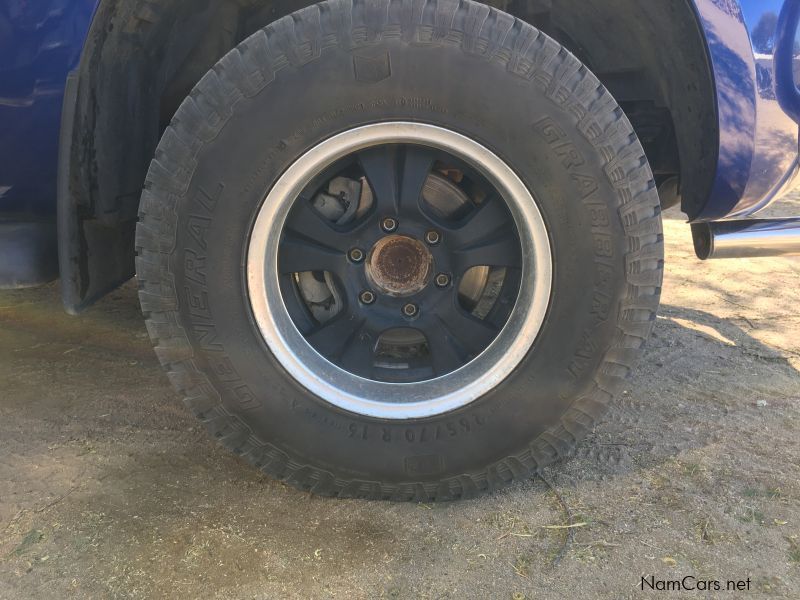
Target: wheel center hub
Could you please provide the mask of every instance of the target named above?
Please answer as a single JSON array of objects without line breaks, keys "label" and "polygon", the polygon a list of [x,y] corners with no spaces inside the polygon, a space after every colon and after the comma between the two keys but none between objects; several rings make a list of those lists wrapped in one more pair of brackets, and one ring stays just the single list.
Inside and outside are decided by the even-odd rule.
[{"label": "wheel center hub", "polygon": [[413,295],[425,288],[429,283],[433,269],[433,257],[425,245],[416,239],[401,235],[392,235],[383,238],[376,243],[369,255],[366,267],[368,277],[378,290],[391,296],[402,297]]}]

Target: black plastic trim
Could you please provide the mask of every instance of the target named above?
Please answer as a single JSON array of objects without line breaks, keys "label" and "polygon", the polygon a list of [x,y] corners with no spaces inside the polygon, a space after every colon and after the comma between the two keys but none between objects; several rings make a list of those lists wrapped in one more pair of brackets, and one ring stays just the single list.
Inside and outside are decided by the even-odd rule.
[{"label": "black plastic trim", "polygon": [[80,280],[80,224],[76,207],[73,202],[69,184],[72,146],[79,80],[78,72],[71,72],[67,78],[62,111],[62,119],[59,144],[57,193],[57,233],[62,299],[66,311],[71,314],[78,314],[81,303]]}]

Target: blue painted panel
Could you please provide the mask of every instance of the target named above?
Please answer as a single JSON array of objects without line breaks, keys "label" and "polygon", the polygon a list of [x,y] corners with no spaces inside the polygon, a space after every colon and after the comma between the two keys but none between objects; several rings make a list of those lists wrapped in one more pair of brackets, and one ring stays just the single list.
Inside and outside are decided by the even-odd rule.
[{"label": "blue painted panel", "polygon": [[67,74],[77,66],[97,0],[0,0],[0,218],[14,216],[54,218],[55,209],[58,143],[63,95]]},{"label": "blue painted panel", "polygon": [[774,42],[775,64],[775,83],[778,102],[781,106],[796,122],[800,123],[800,91],[797,86],[800,81],[800,29],[800,0],[792,0],[785,3],[778,20],[776,36]]},{"label": "blue painted panel", "polygon": [[720,133],[720,151],[718,168],[711,197],[699,219],[707,220],[749,215],[768,204],[796,175],[798,154],[798,124],[782,110],[778,102],[774,66],[778,18],[785,3],[798,0],[694,0],[706,34],[716,80]]}]

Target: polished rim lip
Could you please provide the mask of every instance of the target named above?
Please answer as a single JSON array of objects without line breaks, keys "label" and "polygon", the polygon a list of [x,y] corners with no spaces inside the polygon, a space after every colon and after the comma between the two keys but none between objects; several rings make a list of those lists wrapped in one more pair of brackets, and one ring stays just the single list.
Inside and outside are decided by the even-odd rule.
[{"label": "polished rim lip", "polygon": [[[376,418],[404,420],[440,415],[467,405],[494,389],[514,371],[531,349],[542,326],[549,305],[553,273],[550,241],[543,217],[530,191],[506,163],[483,145],[454,131],[428,124],[409,122],[385,122],[355,128],[321,142],[292,164],[268,193],[259,211],[250,239],[247,261],[248,296],[256,323],[270,351],[291,376],[312,394],[346,411]],[[467,162],[482,173],[502,195],[516,222],[522,244],[523,274],[518,300],[505,326],[495,340],[482,354],[456,371],[435,379],[412,383],[392,383],[369,380],[343,370],[320,355],[304,338],[291,319],[281,294],[278,264],[278,250],[284,224],[294,202],[316,174],[347,155],[376,145],[401,143],[420,144],[448,152]]]}]

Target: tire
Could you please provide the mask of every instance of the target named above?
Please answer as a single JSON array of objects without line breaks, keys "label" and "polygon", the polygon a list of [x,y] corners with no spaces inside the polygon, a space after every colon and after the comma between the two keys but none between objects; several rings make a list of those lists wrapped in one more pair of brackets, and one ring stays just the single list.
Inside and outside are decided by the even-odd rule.
[{"label": "tire", "polygon": [[[621,108],[595,77],[574,56],[544,34],[505,13],[471,1],[439,0],[423,4],[409,0],[331,0],[299,11],[259,31],[227,55],[201,81],[179,109],[158,148],[142,195],[137,242],[141,305],[160,361],[187,405],[221,443],[269,475],[304,490],[327,496],[426,501],[471,497],[524,478],[569,454],[604,413],[640,354],[656,317],[663,274],[663,241],[659,200],[644,152]],[[502,380],[481,379],[482,395],[452,409],[387,417],[350,409],[310,391],[330,382],[298,379],[274,349],[277,342],[261,326],[252,286],[252,252],[266,198],[311,149],[356,128],[403,122],[444,130],[467,138],[506,164],[534,199],[547,233],[552,270],[545,307],[526,353]]]}]

